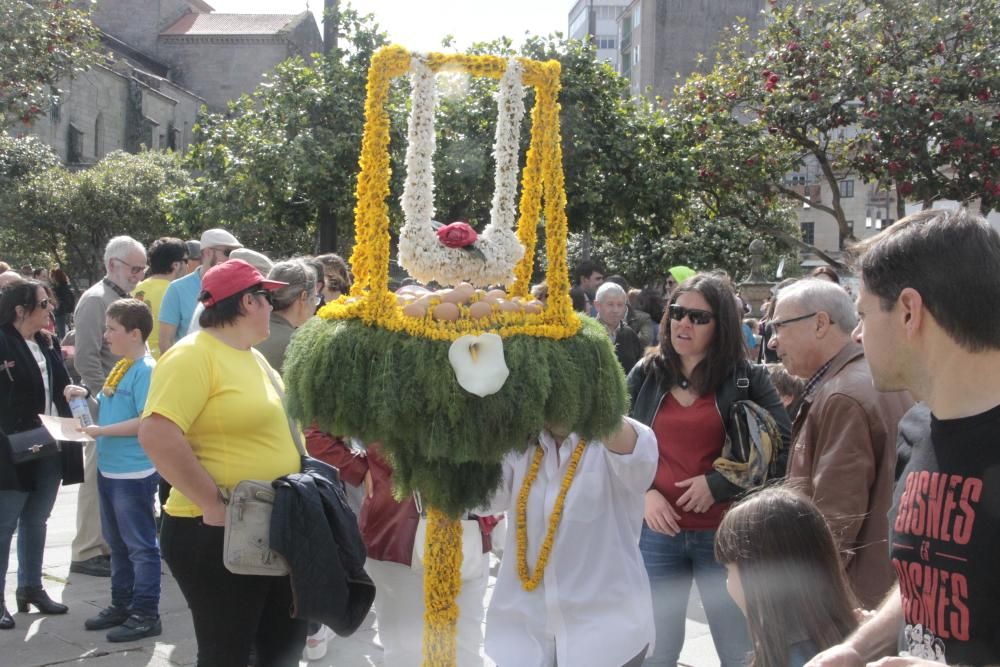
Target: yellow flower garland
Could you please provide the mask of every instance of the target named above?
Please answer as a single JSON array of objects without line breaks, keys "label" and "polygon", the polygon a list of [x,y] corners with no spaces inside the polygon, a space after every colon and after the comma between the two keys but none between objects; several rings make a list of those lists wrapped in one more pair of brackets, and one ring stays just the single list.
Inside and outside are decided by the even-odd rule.
[{"label": "yellow flower garland", "polygon": [[462,531],[461,521],[451,519],[441,511],[431,507],[427,513],[427,527],[425,539],[425,569],[424,583],[425,623],[423,639],[423,666],[433,666],[454,665],[457,645],[455,630],[459,611],[455,602],[461,589]]},{"label": "yellow flower garland", "polygon": [[136,360],[123,357],[114,366],[108,376],[103,387],[102,391],[104,395],[109,397],[113,396],[118,385],[124,376],[135,362]]},{"label": "yellow flower garland", "polygon": [[532,462],[525,477],[519,494],[516,509],[517,530],[518,574],[524,590],[533,591],[541,581],[552,549],[555,535],[560,523],[564,502],[587,443],[581,439],[572,454],[549,520],[546,534],[537,559],[534,574],[530,573],[527,558],[527,505],[530,488],[537,476],[545,451],[540,445],[536,447]]},{"label": "yellow flower garland", "polygon": [[[380,49],[372,58],[367,88],[365,119],[355,210],[356,240],[351,260],[355,278],[350,295],[327,305],[318,314],[325,319],[360,319],[367,324],[432,340],[453,341],[463,335],[493,332],[505,338],[519,334],[560,340],[577,334],[581,325],[569,298],[569,280],[565,248],[567,232],[559,121],[560,64],[556,61],[541,62],[520,58],[524,71],[523,82],[536,88],[536,104],[532,111],[532,136],[522,180],[518,237],[525,248],[525,255],[515,268],[515,281],[511,291],[513,296],[527,296],[537,242],[537,229],[544,197],[547,240],[549,299],[541,314],[496,314],[483,320],[448,322],[405,316],[387,286],[390,248],[388,209],[385,200],[389,193],[390,170],[389,149],[389,118],[386,104],[391,80],[408,72],[411,54],[397,44]],[[430,53],[424,60],[432,71],[463,70],[474,76],[501,78],[507,67],[507,59],[497,56]]]}]

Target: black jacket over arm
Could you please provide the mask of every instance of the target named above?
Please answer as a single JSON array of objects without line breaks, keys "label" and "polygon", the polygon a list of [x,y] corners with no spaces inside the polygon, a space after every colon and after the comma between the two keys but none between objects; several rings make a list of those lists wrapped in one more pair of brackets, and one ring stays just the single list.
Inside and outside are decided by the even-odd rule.
[{"label": "black jacket over arm", "polygon": [[273,482],[276,491],[270,531],[270,547],[288,561],[293,597],[292,617],[324,623],[340,636],[349,636],[360,626],[374,601],[375,585],[363,568],[366,554],[356,517],[347,504],[345,493],[335,468],[314,459],[305,458],[303,472],[285,476]]},{"label": "black jacket over arm", "polygon": [[[736,370],[716,391],[716,405],[729,437],[735,437],[729,417],[733,403],[744,398],[753,401],[768,411],[775,420],[781,433],[782,441],[778,460],[771,466],[783,476],[787,466],[788,449],[791,442],[791,421],[765,367],[747,362],[743,368],[744,376],[749,379],[750,385],[744,397],[736,382],[739,375]],[[662,399],[669,390],[645,360],[640,360],[628,375],[627,386],[631,401],[631,416],[651,428]],[[730,482],[717,471],[713,470],[706,474],[707,483],[716,502],[728,500],[744,492],[742,488]]]},{"label": "black jacket over arm", "polygon": [[[15,465],[11,458],[10,447],[6,435],[26,431],[42,426],[38,416],[45,408],[45,388],[39,367],[25,340],[12,324],[0,326],[0,365],[5,365],[7,370],[0,370],[0,483],[0,490],[34,491],[36,465],[33,461]],[[70,381],[58,342],[54,336],[40,331],[34,338],[45,356],[52,399],[59,415],[68,417],[72,414],[62,393]],[[83,457],[80,443],[63,442],[61,453],[64,485],[83,482]]]}]

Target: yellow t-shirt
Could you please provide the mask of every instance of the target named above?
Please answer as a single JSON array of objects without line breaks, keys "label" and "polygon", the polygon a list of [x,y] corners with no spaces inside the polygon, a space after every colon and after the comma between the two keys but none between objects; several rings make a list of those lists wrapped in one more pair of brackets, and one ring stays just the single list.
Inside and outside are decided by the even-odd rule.
[{"label": "yellow t-shirt", "polygon": [[[300,457],[292,439],[281,399],[261,364],[268,364],[257,350],[237,350],[202,330],[181,340],[164,354],[154,369],[143,418],[155,413],[175,423],[184,433],[200,463],[219,486],[230,489],[243,479],[271,480],[300,470]],[[164,508],[173,517],[201,517],[200,508],[174,488]]]},{"label": "yellow t-shirt", "polygon": [[170,281],[164,278],[150,277],[138,283],[132,294],[134,298],[144,301],[152,309],[153,321],[153,327],[147,342],[153,359],[160,359],[159,336],[159,324],[158,315],[163,298]]}]

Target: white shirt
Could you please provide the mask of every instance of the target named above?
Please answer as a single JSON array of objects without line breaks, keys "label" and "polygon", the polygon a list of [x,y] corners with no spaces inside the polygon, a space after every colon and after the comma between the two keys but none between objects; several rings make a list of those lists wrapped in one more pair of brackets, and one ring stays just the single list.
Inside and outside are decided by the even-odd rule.
[{"label": "white shirt", "polygon": [[[651,486],[657,466],[658,452],[655,436],[650,428],[629,419],[638,436],[634,451],[626,455],[615,454],[599,442],[588,442],[565,500],[562,517],[542,581],[532,593],[524,590],[517,573],[517,498],[534,454],[534,447],[521,454],[509,454],[503,461],[503,480],[487,513],[508,512],[509,526],[501,565],[487,616],[485,653],[500,666],[539,667],[555,664],[618,667],[635,657],[647,644],[651,650],[655,636],[650,586],[638,545],[643,518],[645,492]],[[533,575],[555,501],[579,436],[571,434],[559,447],[546,431],[538,439],[545,452],[537,476],[529,492],[527,508],[528,566]]]},{"label": "white shirt", "polygon": [[43,382],[45,397],[45,405],[44,414],[52,416],[58,415],[52,400],[51,389],[49,381],[49,374],[47,364],[47,360],[39,345],[33,340],[25,340],[25,341],[35,360],[40,371]]}]

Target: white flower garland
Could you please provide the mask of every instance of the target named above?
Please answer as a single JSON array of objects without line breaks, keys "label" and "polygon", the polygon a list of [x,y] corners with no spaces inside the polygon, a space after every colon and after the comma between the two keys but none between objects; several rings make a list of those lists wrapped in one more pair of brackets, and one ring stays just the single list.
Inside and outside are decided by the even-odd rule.
[{"label": "white flower garland", "polygon": [[517,188],[520,127],[524,113],[523,66],[512,58],[500,82],[498,97],[498,117],[493,153],[495,160],[495,188],[490,221],[474,244],[486,261],[467,250],[446,247],[438,241],[432,222],[434,185],[432,160],[435,149],[434,115],[437,99],[434,74],[420,58],[414,57],[411,62],[412,106],[408,124],[407,171],[401,203],[404,214],[404,225],[400,233],[398,261],[413,277],[422,282],[436,281],[444,285],[454,285],[465,280],[479,287],[513,283],[513,268],[524,255],[524,249],[515,232],[516,215],[515,200]]}]

